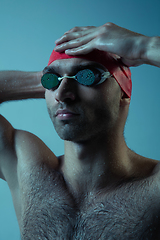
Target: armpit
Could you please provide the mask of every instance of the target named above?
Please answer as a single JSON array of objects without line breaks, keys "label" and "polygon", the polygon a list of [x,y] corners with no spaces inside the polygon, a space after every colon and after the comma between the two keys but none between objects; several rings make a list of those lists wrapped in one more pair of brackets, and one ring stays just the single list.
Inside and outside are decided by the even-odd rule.
[{"label": "armpit", "polygon": [[13,137],[14,129],[10,123],[1,115],[0,116],[0,153],[4,148],[8,147],[7,148],[13,147]]}]

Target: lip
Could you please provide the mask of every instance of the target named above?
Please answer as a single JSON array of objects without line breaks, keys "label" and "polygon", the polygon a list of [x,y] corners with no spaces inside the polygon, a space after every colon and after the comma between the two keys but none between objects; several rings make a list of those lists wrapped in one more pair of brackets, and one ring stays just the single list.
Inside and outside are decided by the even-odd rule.
[{"label": "lip", "polygon": [[58,109],[56,112],[55,116],[60,120],[68,120],[75,117],[75,116],[80,115],[76,113],[67,109]]}]

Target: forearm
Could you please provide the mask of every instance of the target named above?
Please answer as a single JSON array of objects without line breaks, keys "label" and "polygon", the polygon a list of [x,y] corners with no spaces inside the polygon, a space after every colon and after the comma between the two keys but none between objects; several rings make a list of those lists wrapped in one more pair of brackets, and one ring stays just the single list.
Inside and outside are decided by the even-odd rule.
[{"label": "forearm", "polygon": [[160,37],[149,37],[146,42],[146,50],[144,52],[143,58],[146,64],[154,65],[155,66],[160,67]]},{"label": "forearm", "polygon": [[44,89],[41,84],[41,79],[42,73],[40,72],[32,72],[12,71],[0,71],[0,102],[3,102],[11,100],[16,100],[32,98],[44,98]]}]

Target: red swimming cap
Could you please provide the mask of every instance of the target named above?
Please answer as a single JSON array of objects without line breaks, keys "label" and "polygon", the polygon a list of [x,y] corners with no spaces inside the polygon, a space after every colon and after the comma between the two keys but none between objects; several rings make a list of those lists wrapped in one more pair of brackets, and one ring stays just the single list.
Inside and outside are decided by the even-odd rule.
[{"label": "red swimming cap", "polygon": [[116,58],[115,55],[112,55],[106,52],[98,50],[94,50],[91,52],[85,55],[78,55],[74,56],[65,54],[64,52],[60,53],[53,50],[53,51],[51,54],[48,64],[49,65],[54,61],[56,60],[74,58],[80,58],[88,60],[97,62],[101,64],[108,69],[108,70],[114,77],[122,89],[127,95],[130,99],[131,95],[132,87],[131,74],[130,69],[121,62],[121,60]]}]

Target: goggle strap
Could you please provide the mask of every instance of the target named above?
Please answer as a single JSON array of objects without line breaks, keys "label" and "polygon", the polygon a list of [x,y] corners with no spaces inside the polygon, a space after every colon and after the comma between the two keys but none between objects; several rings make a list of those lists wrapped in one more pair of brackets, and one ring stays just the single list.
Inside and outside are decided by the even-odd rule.
[{"label": "goggle strap", "polygon": [[101,80],[95,85],[98,85],[104,82],[107,78],[112,77],[112,76],[109,71],[102,73]]}]

